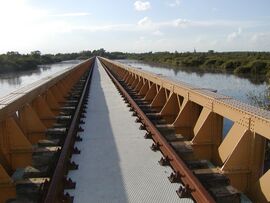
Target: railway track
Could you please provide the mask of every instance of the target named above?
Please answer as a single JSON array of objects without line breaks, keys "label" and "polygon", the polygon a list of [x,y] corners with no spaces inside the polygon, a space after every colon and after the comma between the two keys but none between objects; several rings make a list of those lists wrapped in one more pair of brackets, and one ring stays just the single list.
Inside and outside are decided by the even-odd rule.
[{"label": "railway track", "polygon": [[[216,202],[220,203],[227,202],[235,203],[246,202],[252,202],[247,198],[251,193],[257,202],[267,202],[263,196],[270,194],[264,189],[256,195],[252,189],[241,192],[238,188],[246,186],[246,181],[237,181],[250,177],[255,172],[241,166],[242,160],[238,159],[236,170],[226,170],[227,159],[223,162],[215,157],[220,156],[222,160],[224,155],[222,151],[222,140],[217,140],[219,149],[215,144],[204,141],[202,149],[200,143],[192,143],[196,134],[205,137],[209,133],[213,136],[220,135],[221,131],[222,115],[207,114],[210,102],[203,100],[197,100],[202,103],[191,105],[174,92],[174,87],[170,84],[158,84],[158,78],[142,74],[145,78],[135,76],[115,63],[106,59],[100,58],[92,59],[83,65],[75,80],[70,75],[68,81],[72,81],[72,88],[65,88],[63,82],[54,90],[55,85],[45,83],[36,89],[31,87],[29,95],[10,102],[6,111],[0,111],[0,116],[4,122],[11,122],[16,127],[15,123],[27,124],[23,113],[28,112],[33,108],[39,117],[33,120],[44,124],[43,131],[32,129],[36,123],[32,123],[29,128],[33,131],[23,131],[31,142],[31,146],[27,145],[29,156],[15,163],[26,167],[16,167],[10,164],[9,160],[3,159],[4,154],[0,154],[1,165],[8,175],[13,174],[12,178],[16,185],[16,198],[14,194],[14,187],[7,196],[14,196],[14,198],[9,198],[7,202],[11,203],[26,202],[73,202],[74,197],[63,191],[76,188],[76,182],[67,177],[69,171],[78,169],[78,164],[72,161],[72,154],[80,154],[80,150],[74,146],[75,142],[83,141],[80,135],[84,130],[81,126],[84,122],[93,71],[94,67],[103,67],[103,79],[107,77],[106,84],[110,81],[107,76],[108,75],[131,111],[133,116],[137,117],[136,122],[141,124],[139,129],[146,131],[144,138],[154,141],[150,147],[153,152],[160,151],[162,155],[159,161],[160,167],[169,166],[173,171],[168,177],[168,182],[179,185],[176,194],[181,198],[192,199],[196,202]],[[237,131],[231,137],[242,133],[242,137],[246,137],[250,131],[255,129],[257,137],[263,135],[267,127],[254,128],[256,121],[262,126],[261,119],[257,119],[259,114],[264,119],[268,116],[267,112],[249,107],[248,111],[253,111],[254,117],[249,117],[249,129],[245,130],[247,124],[241,116],[241,122],[235,122]],[[211,105],[212,111],[220,109],[213,106],[213,99],[217,98],[218,102],[223,99],[230,102],[231,98],[221,96],[203,89],[201,97],[211,97]],[[256,180],[261,180],[262,189],[267,187],[267,178],[270,171],[265,170],[264,174],[256,172]],[[183,107],[188,109],[181,118],[183,123],[188,118],[195,116],[187,122],[187,126],[172,125],[173,121],[178,119]],[[262,167],[260,161],[265,157],[256,157],[254,168]],[[100,86],[94,86],[103,94],[99,82],[100,78],[97,74],[95,84]],[[198,122],[204,131],[200,134],[194,127]],[[237,109],[237,120],[240,113],[247,115],[251,112]],[[265,140],[257,140],[253,145],[264,146]],[[49,108],[52,113],[48,116],[45,112],[44,107]],[[231,116],[232,120],[235,114],[229,114],[225,112],[224,118]],[[44,101],[40,98],[42,94],[38,91],[45,91]],[[195,100],[190,91],[187,97]],[[259,146],[256,152],[264,153]],[[225,145],[227,154],[229,150],[229,145]],[[20,100],[26,103],[21,108]],[[95,60],[100,60],[101,64],[95,64]],[[59,79],[52,79],[52,81],[57,83]],[[231,105],[228,110],[235,111]],[[58,91],[61,89],[69,90],[64,92]],[[237,142],[242,149],[241,141]],[[246,155],[240,151],[241,157]],[[249,146],[246,141],[244,147]],[[215,124],[209,125],[209,121]],[[209,156],[209,145],[211,152]],[[211,140],[216,141],[212,136]],[[56,98],[53,102],[51,98]],[[25,160],[30,161],[25,164]],[[6,174],[0,170],[1,174]],[[28,160],[30,156],[32,161]]]},{"label": "railway track", "polygon": [[231,185],[229,178],[215,170],[215,168],[212,163],[206,160],[200,160],[195,157],[191,146],[185,141],[190,141],[183,136],[183,135],[176,133],[175,129],[169,125],[165,118],[159,114],[161,107],[156,107],[154,108],[150,106],[151,101],[145,99],[145,97],[139,94],[140,89],[136,89],[137,85],[133,86],[131,84],[127,84],[123,79],[109,70],[105,63],[103,63],[104,68],[127,104],[130,109],[137,118],[136,122],[141,122],[140,130],[146,130],[145,139],[153,139],[153,144],[150,148],[154,151],[160,150],[163,155],[158,163],[162,166],[171,166],[174,171],[168,178],[172,183],[179,182],[181,184],[176,192],[180,198],[192,197],[197,202],[228,202],[237,203],[241,202],[241,193]]},{"label": "railway track", "polygon": [[[76,183],[66,177],[69,170],[74,170],[78,169],[78,165],[70,160],[73,153],[74,154],[79,154],[80,150],[74,147],[75,142],[79,142],[83,139],[79,136],[79,132],[84,131],[79,125],[84,123],[83,119],[85,110],[88,100],[88,95],[91,82],[92,75],[93,69],[93,64],[90,68],[79,81],[69,95],[66,102],[68,108],[72,108],[73,110],[72,114],[70,115],[72,119],[71,120],[66,131],[66,135],[62,143],[63,143],[62,148],[56,163],[54,164],[55,168],[53,173],[51,177],[51,181],[44,185],[43,188],[44,195],[42,198],[42,202],[46,203],[57,202],[73,202],[73,198],[67,194],[63,194],[65,189],[70,189],[75,188]],[[69,104],[72,103],[73,105]]]},{"label": "railway track", "polygon": [[[75,187],[75,183],[72,180],[65,178],[69,170],[76,170],[79,166],[75,163],[70,161],[71,154],[79,154],[81,151],[73,147],[75,142],[83,140],[78,134],[83,130],[80,126],[83,122],[84,112],[88,99],[87,97],[91,81],[93,61],[88,62],[81,66],[87,69],[86,70],[77,81],[75,74],[68,77],[72,78],[69,82],[74,83],[68,92],[58,92],[59,95],[55,94],[52,98],[60,98],[61,94],[63,96],[51,110],[55,116],[46,117],[41,119],[42,122],[47,123],[49,127],[45,130],[43,139],[38,139],[32,146],[32,164],[26,167],[19,168],[13,172],[10,169],[10,173],[13,173],[12,179],[16,185],[16,196],[3,202],[13,203],[30,202],[72,202],[72,198],[69,196],[64,194],[64,189]],[[47,105],[40,107],[46,109]],[[90,67],[84,67],[89,63]]]}]

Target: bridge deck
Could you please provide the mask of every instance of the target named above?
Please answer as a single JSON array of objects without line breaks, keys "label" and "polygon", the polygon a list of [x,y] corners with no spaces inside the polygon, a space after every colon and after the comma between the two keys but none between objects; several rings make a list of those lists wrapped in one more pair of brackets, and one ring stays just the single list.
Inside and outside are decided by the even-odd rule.
[{"label": "bridge deck", "polygon": [[179,184],[171,184],[167,178],[172,171],[170,167],[159,166],[158,161],[162,156],[160,152],[152,152],[149,148],[153,141],[143,139],[144,131],[139,130],[139,124],[135,122],[135,118],[126,106],[120,95],[98,60],[96,60],[95,65],[90,92],[88,107],[85,120],[84,131],[81,135],[83,139],[82,143],[77,141],[76,146],[81,150],[81,154],[77,155],[73,155],[72,159],[79,165],[79,169],[74,171],[70,171],[68,175],[76,184],[75,190],[67,190],[73,196],[75,202],[193,202],[189,199],[179,199],[175,191],[179,188]]}]

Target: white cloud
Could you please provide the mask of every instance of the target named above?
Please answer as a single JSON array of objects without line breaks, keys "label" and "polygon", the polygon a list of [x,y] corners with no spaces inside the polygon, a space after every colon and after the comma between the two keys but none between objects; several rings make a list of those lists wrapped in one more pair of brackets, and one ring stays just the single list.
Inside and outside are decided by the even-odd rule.
[{"label": "white cloud", "polygon": [[187,20],[183,19],[177,19],[173,21],[173,26],[178,27],[185,27],[189,24],[191,23]]},{"label": "white cloud", "polygon": [[137,24],[140,26],[147,27],[149,27],[153,25],[152,21],[147,17],[142,18],[144,19],[139,20]]},{"label": "white cloud", "polygon": [[0,51],[4,52],[8,50],[23,50],[23,53],[37,48],[41,49],[46,46],[54,39],[61,36],[64,33],[70,32],[74,30],[74,26],[71,20],[65,18],[70,17],[74,17],[87,16],[91,13],[83,12],[57,13],[52,13],[52,10],[48,10],[35,7],[30,4],[28,0],[10,0],[8,1],[0,0],[0,23],[1,27],[0,38],[0,45],[1,43]]},{"label": "white cloud", "polygon": [[109,25],[97,25],[99,26],[93,25],[82,25],[78,26],[76,25],[72,25],[72,30],[77,31],[75,30],[84,31],[92,32],[107,31],[135,31],[135,28],[136,26],[132,24],[113,24]]},{"label": "white cloud", "polygon": [[227,36],[227,41],[229,42],[233,41],[238,38],[242,35],[242,28],[239,27],[237,31],[232,33]]},{"label": "white cloud", "polygon": [[[73,28],[75,30],[84,30],[93,32],[98,31],[126,31],[133,32],[150,31],[152,34],[158,30],[158,31],[162,32],[162,29],[169,28],[181,29],[190,28],[208,28],[219,29],[220,27],[225,28],[230,28],[228,29],[234,28],[241,25],[248,24],[246,21],[236,23],[235,21],[229,22],[231,21],[193,21],[185,19],[177,18],[179,19],[174,19],[167,21],[153,21],[148,17],[146,16],[138,21],[136,24],[120,24],[98,25],[88,25],[80,26],[74,25]],[[233,33],[229,34],[227,38],[232,39],[237,37],[241,35],[242,33],[242,28],[239,28],[238,31]]]},{"label": "white cloud", "polygon": [[145,36],[140,36],[139,39],[139,41],[144,41],[146,39]]},{"label": "white cloud", "polygon": [[156,36],[163,36],[165,34],[159,30],[157,30],[152,33],[152,34]]},{"label": "white cloud", "polygon": [[251,40],[253,42],[258,42],[263,41],[268,42],[266,41],[270,42],[270,33],[256,33],[252,35]]},{"label": "white cloud", "polygon": [[270,32],[261,32],[259,33],[255,33],[251,35],[250,40],[251,43],[250,43],[253,47],[253,49],[258,50],[260,50],[269,51],[270,43]]},{"label": "white cloud", "polygon": [[169,3],[169,6],[172,7],[176,7],[180,6],[180,2],[181,4],[180,0],[174,0],[173,2]]},{"label": "white cloud", "polygon": [[151,7],[151,6],[150,2],[146,1],[136,1],[134,4],[134,6],[135,10],[140,11],[145,11],[150,9]]},{"label": "white cloud", "polygon": [[[260,33],[248,32],[252,28],[256,28],[259,26],[268,26],[268,23],[256,21],[242,21],[208,20],[210,21],[199,20],[173,19],[156,21],[147,17],[141,18],[138,22],[107,24],[93,24],[88,21],[78,21],[77,18],[83,18],[92,14],[87,12],[87,10],[65,13],[60,13],[56,10],[48,10],[37,8],[29,4],[29,0],[10,0],[8,1],[0,0],[0,23],[1,27],[0,38],[0,52],[4,52],[8,50],[16,50],[26,52],[37,49],[58,50],[59,48],[65,51],[75,49],[80,49],[80,47],[88,47],[84,44],[90,43],[90,37],[96,44],[97,48],[103,44],[108,43],[108,47],[111,42],[110,36],[115,36],[109,32],[117,32],[124,40],[134,42],[133,36],[145,36],[144,41],[148,41],[137,47],[143,50],[158,48],[175,50],[175,47],[190,46],[190,44],[195,47],[209,49],[209,47],[220,47],[225,50],[229,50],[235,47],[244,49],[265,50],[269,50],[270,44],[270,32]],[[210,31],[209,38],[199,39],[194,42],[194,33],[198,31],[206,36]],[[108,38],[103,41],[97,38],[106,34],[107,31]],[[123,42],[119,48],[128,49]],[[163,34],[170,34],[170,38]],[[165,45],[164,40],[169,43]],[[128,34],[132,32],[132,37]],[[229,35],[224,35],[225,31]],[[180,31],[185,28],[184,32]],[[148,1],[140,1],[145,3]],[[187,35],[189,31],[190,37]]]},{"label": "white cloud", "polygon": [[79,12],[77,13],[69,13],[55,14],[51,14],[48,16],[52,16],[55,17],[53,16],[58,17],[70,17],[83,16],[87,16],[92,15],[90,13],[86,12]]}]

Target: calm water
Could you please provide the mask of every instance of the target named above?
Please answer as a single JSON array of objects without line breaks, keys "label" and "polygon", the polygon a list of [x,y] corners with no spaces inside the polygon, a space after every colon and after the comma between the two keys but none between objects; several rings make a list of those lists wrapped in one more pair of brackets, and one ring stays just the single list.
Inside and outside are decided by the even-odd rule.
[{"label": "calm water", "polygon": [[[215,89],[220,93],[226,95],[234,97],[247,103],[251,103],[247,95],[250,94],[259,95],[267,89],[267,83],[259,84],[255,84],[251,83],[248,79],[240,78],[236,76],[232,75],[220,74],[208,73],[200,74],[193,72],[189,73],[184,71],[180,71],[176,72],[172,69],[164,68],[160,66],[146,64],[138,61],[130,60],[120,60],[118,61],[132,66],[138,68],[166,76],[168,76],[174,79],[192,84],[196,86]],[[42,78],[53,74],[59,71],[77,64],[81,62],[80,60],[74,60],[48,65],[42,65],[38,70],[25,72],[21,73],[5,74],[0,74],[0,97],[1,97],[21,87],[34,82]]]},{"label": "calm water", "polygon": [[[131,60],[120,60],[118,61],[132,66],[138,68],[173,78],[174,79],[188,83],[196,86],[208,88],[215,89],[220,93],[226,95],[231,96],[247,103],[251,103],[248,97],[248,94],[258,95],[262,93],[267,89],[267,83],[259,84],[255,84],[251,83],[248,79],[240,78],[236,76],[232,75],[220,74],[208,73],[200,74],[193,72],[187,73],[189,72],[181,71],[176,72],[172,69],[165,68],[161,66],[151,65],[137,61]],[[34,82],[42,78],[47,76],[52,75],[57,72],[64,69],[75,65],[81,62],[80,60],[75,60],[71,61],[67,61],[50,65],[42,65],[38,70],[20,73],[10,74],[0,74],[0,98],[7,94],[21,87]],[[231,122],[226,119],[224,125],[224,136],[228,131],[232,124]]]},{"label": "calm water", "polygon": [[[191,84],[195,86],[214,89],[218,91],[218,93],[229,96],[233,97],[246,103],[252,104],[252,102],[247,95],[258,95],[262,94],[267,88],[267,83],[259,84],[255,84],[251,83],[248,79],[240,78],[234,75],[211,73],[201,73],[180,71],[176,72],[172,69],[161,67],[163,66],[151,65],[139,61],[129,60],[119,60],[119,62],[127,64],[140,69],[156,73],[157,74],[161,74],[177,80]],[[223,138],[224,138],[233,125],[233,122],[225,118],[223,128]]]},{"label": "calm water", "polygon": [[47,65],[41,65],[40,68],[34,71],[30,71],[18,73],[6,74],[0,74],[0,97],[2,97],[17,89],[21,87],[39,80],[47,76],[52,75],[57,72],[64,69],[75,65],[81,62],[80,60],[73,60],[71,61],[64,61],[64,62]]},{"label": "calm water", "polygon": [[248,97],[249,94],[258,95],[262,93],[267,89],[267,83],[259,84],[255,84],[251,83],[248,79],[242,78],[233,75],[210,73],[200,73],[180,71],[176,72],[172,69],[164,68],[162,66],[150,65],[139,61],[129,60],[120,60],[118,61],[132,66],[138,68],[166,76],[170,77],[177,80],[201,87],[214,89],[218,91],[218,93],[226,95],[231,96],[242,101],[246,103],[252,103]]}]

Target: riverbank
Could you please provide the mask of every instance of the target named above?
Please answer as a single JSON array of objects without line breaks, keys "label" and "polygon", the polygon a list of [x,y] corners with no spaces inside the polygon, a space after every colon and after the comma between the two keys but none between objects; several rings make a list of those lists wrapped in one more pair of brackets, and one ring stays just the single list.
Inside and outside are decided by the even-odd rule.
[{"label": "riverbank", "polygon": [[161,64],[176,70],[182,70],[198,72],[205,72],[226,73],[253,78],[262,78],[262,80],[267,81],[270,77],[270,52],[229,52],[219,53],[211,51],[205,53],[179,53],[161,52],[151,53],[153,52],[138,54],[127,54],[127,58],[141,61],[151,63]]},{"label": "riverbank", "polygon": [[220,53],[212,51],[198,53],[194,52],[195,53],[186,52],[182,53],[174,52],[175,53],[165,52],[132,53],[112,52],[108,52],[103,49],[88,51],[84,51],[76,53],[52,54],[47,54],[43,55],[38,51],[31,52],[30,54],[20,54],[17,52],[10,52],[0,55],[0,73],[7,73],[37,69],[40,64],[50,64],[66,60],[87,59],[93,56],[100,56],[112,59],[132,59],[154,64],[162,65],[176,71],[183,70],[188,72],[207,73],[225,73],[237,75],[237,76],[247,78],[254,82],[268,82],[270,75],[270,52],[220,52]]},{"label": "riverbank", "polygon": [[124,63],[133,67],[142,69],[143,70],[148,71],[165,76],[169,77],[176,81],[179,81],[190,84],[194,86],[199,87],[214,89],[219,93],[225,95],[235,98],[249,104],[254,104],[253,100],[251,100],[250,95],[254,96],[259,98],[261,94],[268,90],[268,84],[264,82],[265,83],[255,83],[250,80],[246,78],[242,78],[232,74],[216,73],[212,73],[206,72],[202,74],[197,72],[180,70],[175,72],[175,69],[165,68],[163,65],[159,66],[144,62],[136,60],[121,60],[118,62]]},{"label": "riverbank", "polygon": [[48,54],[44,55],[43,55],[38,51],[34,51],[36,52],[31,52],[31,54],[20,54],[17,52],[8,52],[5,54],[1,54],[0,57],[0,72],[1,74],[6,73],[20,72],[33,70],[38,69],[38,66],[42,64],[50,64],[62,61],[62,59],[53,55]]},{"label": "riverbank", "polygon": [[33,70],[22,71],[18,71],[9,73],[6,73],[0,74],[0,97],[4,96],[10,93],[15,90],[24,86],[30,84],[43,78],[46,77],[53,75],[58,72],[66,68],[71,67],[83,61],[80,60],[68,60],[70,61],[65,61],[57,63],[45,65],[38,66],[38,68]]}]

